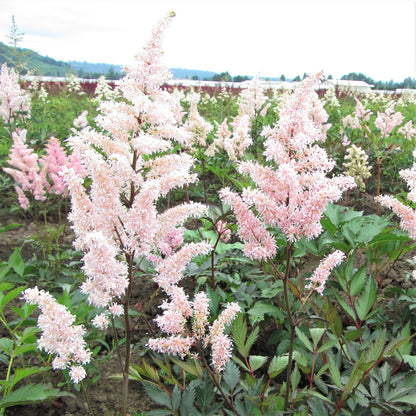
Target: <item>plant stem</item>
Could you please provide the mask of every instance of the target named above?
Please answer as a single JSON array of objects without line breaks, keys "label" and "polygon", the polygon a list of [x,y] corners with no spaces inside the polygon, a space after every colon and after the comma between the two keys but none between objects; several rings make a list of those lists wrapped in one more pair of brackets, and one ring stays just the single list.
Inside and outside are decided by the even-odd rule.
[{"label": "plant stem", "polygon": [[295,327],[296,325],[292,317],[292,312],[290,304],[289,295],[288,281],[290,278],[290,264],[293,245],[292,243],[287,243],[286,256],[286,269],[285,274],[283,279],[284,293],[285,305],[289,322],[290,332],[290,337],[289,350],[287,371],[286,380],[286,387],[284,404],[284,408],[285,412],[288,409],[290,392],[291,388],[291,377],[293,361],[293,355],[295,332]]}]

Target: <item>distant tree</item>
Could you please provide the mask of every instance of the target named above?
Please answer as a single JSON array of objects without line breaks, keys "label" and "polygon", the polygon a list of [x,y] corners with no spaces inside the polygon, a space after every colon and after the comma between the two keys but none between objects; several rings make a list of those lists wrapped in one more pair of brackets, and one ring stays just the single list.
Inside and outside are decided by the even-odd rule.
[{"label": "distant tree", "polygon": [[308,77],[307,73],[304,72],[303,77],[302,79],[306,79]]},{"label": "distant tree", "polygon": [[14,54],[15,62],[13,62],[14,65],[18,74],[22,74],[24,70],[24,65],[23,63],[24,55],[18,45],[23,39],[24,33],[20,31],[17,25],[13,13],[12,18],[12,24],[10,28],[9,34],[5,36],[9,39],[8,43],[14,50]]},{"label": "distant tree", "polygon": [[228,72],[223,72],[219,74],[215,74],[212,78],[213,81],[222,82],[231,82],[232,80],[232,78]]},{"label": "distant tree", "polygon": [[244,76],[238,75],[234,77],[233,78],[233,82],[241,82],[251,79],[247,76]]},{"label": "distant tree", "polygon": [[293,80],[294,82],[298,82],[302,80],[301,79],[299,75],[297,75]]},{"label": "distant tree", "polygon": [[284,75],[282,74],[280,77],[280,81],[286,81],[286,79]]},{"label": "distant tree", "polygon": [[107,80],[115,80],[116,78],[116,73],[114,67],[115,66],[110,65],[107,72],[105,76]]},{"label": "distant tree", "polygon": [[327,79],[333,79],[333,77],[330,73],[330,75],[328,75]]},{"label": "distant tree", "polygon": [[199,79],[198,75],[192,75],[191,78],[191,80],[199,80]]}]

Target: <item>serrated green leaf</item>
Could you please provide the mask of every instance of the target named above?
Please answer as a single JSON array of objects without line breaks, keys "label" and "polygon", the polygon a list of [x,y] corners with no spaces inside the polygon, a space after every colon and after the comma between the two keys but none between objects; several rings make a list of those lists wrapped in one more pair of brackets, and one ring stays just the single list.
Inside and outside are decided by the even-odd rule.
[{"label": "serrated green leaf", "polygon": [[30,384],[21,387],[15,390],[2,399],[0,401],[0,408],[5,408],[18,405],[23,405],[31,403],[40,402],[48,400],[59,397],[67,396],[74,397],[71,393],[61,391],[53,388],[49,385],[41,384]]},{"label": "serrated green leaf", "polygon": [[288,365],[288,357],[287,355],[283,355],[281,356],[274,356],[269,366],[268,370],[268,374],[270,378],[274,378],[286,369]]},{"label": "serrated green leaf", "polygon": [[321,339],[323,335],[326,331],[326,328],[310,328],[309,331],[311,335],[313,342],[314,348],[316,348]]},{"label": "serrated green leaf", "polygon": [[230,391],[232,391],[236,388],[240,381],[240,372],[238,368],[234,362],[229,360],[225,367],[223,375],[223,379],[227,386],[229,387]]},{"label": "serrated green leaf", "polygon": [[416,394],[411,394],[395,399],[393,399],[392,402],[401,402],[411,404],[416,404]]},{"label": "serrated green leaf", "polygon": [[243,314],[239,313],[234,320],[232,327],[232,336],[235,346],[242,356],[246,357],[245,345],[247,330],[247,325],[244,318]]},{"label": "serrated green leaf", "polygon": [[329,370],[332,380],[337,387],[341,390],[342,390],[342,386],[341,377],[340,371],[335,360],[335,358],[332,353],[328,353],[328,360]]},{"label": "serrated green leaf", "polygon": [[252,370],[255,371],[265,364],[268,358],[267,356],[263,356],[251,355],[249,358],[249,363]]},{"label": "serrated green leaf", "polygon": [[171,399],[167,393],[163,390],[154,384],[150,382],[145,381],[143,384],[145,390],[149,397],[154,401],[166,407],[170,410],[172,411],[172,406]]},{"label": "serrated green leaf", "polygon": [[247,357],[252,346],[257,339],[258,337],[259,332],[259,328],[260,327],[256,326],[247,338],[247,340],[244,347],[244,357]]},{"label": "serrated green leaf", "polygon": [[372,308],[375,302],[377,293],[377,285],[371,277],[367,279],[367,281],[363,290],[354,304],[358,316],[361,321],[365,320],[368,314]]},{"label": "serrated green leaf", "polygon": [[172,391],[171,402],[172,409],[175,413],[178,410],[181,403],[181,392],[178,386],[176,385],[175,385]]},{"label": "serrated green leaf", "polygon": [[14,341],[8,338],[1,338],[0,341],[0,350],[9,355],[9,356],[13,356],[14,352]]},{"label": "serrated green leaf", "polygon": [[408,364],[410,366],[415,370],[416,370],[416,356],[408,355],[403,355],[402,357],[404,362]]},{"label": "serrated green leaf", "polygon": [[253,325],[258,322],[264,321],[264,315],[268,315],[273,317],[277,319],[283,318],[283,313],[279,308],[272,304],[264,301],[258,301],[248,312],[250,319],[251,324]]},{"label": "serrated green leaf", "polygon": [[308,338],[301,330],[299,327],[297,327],[295,328],[296,334],[301,341],[310,352],[313,352],[314,350],[312,344]]},{"label": "serrated green leaf", "polygon": [[200,384],[200,380],[192,380],[186,387],[185,391],[182,394],[181,402],[180,407],[180,416],[192,416],[200,414],[194,406],[196,398],[196,387]]}]

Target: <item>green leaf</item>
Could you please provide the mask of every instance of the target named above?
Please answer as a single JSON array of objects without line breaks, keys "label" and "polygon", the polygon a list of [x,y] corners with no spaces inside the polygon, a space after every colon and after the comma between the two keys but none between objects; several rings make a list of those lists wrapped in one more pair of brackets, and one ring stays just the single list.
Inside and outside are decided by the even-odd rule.
[{"label": "green leaf", "polygon": [[326,328],[310,328],[309,331],[313,340],[314,348],[316,348],[326,330]]},{"label": "green leaf", "polygon": [[416,404],[416,394],[413,393],[406,396],[401,397],[396,399],[393,399],[392,402],[401,402],[411,404]]},{"label": "green leaf", "polygon": [[240,381],[240,372],[238,368],[234,362],[229,360],[225,367],[225,369],[223,375],[223,379],[231,391],[233,391],[236,387]]},{"label": "green leaf", "polygon": [[342,386],[341,377],[340,371],[334,357],[332,353],[328,353],[328,357],[329,371],[332,379],[335,385],[341,390],[342,390]]},{"label": "green leaf", "polygon": [[9,291],[8,293],[1,297],[0,306],[3,307],[12,300],[19,296],[26,287],[27,286],[21,286]]},{"label": "green leaf", "polygon": [[295,330],[298,337],[309,351],[313,352],[314,350],[312,344],[308,338],[300,329],[301,328],[296,327]]},{"label": "green leaf", "polygon": [[284,318],[282,311],[279,308],[272,304],[264,301],[259,301],[255,303],[254,307],[249,310],[248,313],[250,317],[250,321],[253,326],[256,322],[260,322],[264,320],[264,315],[268,315],[273,317],[279,320]]},{"label": "green leaf", "polygon": [[247,326],[243,314],[239,313],[234,320],[232,327],[232,337],[235,345],[240,354],[246,357],[247,355],[245,348],[245,343],[247,331]]},{"label": "green leaf", "polygon": [[416,370],[416,356],[408,355],[403,355],[403,361],[406,363],[415,370]]},{"label": "green leaf", "polygon": [[49,385],[45,384],[30,384],[21,387],[14,391],[9,394],[0,401],[0,408],[5,408],[13,406],[45,401],[48,400],[59,397],[68,396],[75,397],[70,393],[61,391],[53,388]]},{"label": "green leaf", "polygon": [[168,394],[163,390],[154,384],[150,382],[145,381],[143,384],[144,387],[146,392],[151,399],[157,403],[158,403],[166,407],[171,410],[173,410],[171,400]]},{"label": "green leaf", "polygon": [[268,374],[270,378],[273,378],[277,376],[287,368],[288,364],[288,355],[283,355],[281,356],[274,356],[269,366],[268,370]]},{"label": "green leaf", "polygon": [[267,361],[268,357],[266,356],[261,356],[253,355],[249,357],[249,363],[252,370],[254,371],[258,369]]},{"label": "green leaf", "polygon": [[10,379],[10,389],[22,379],[31,375],[34,374],[47,371],[51,368],[47,367],[31,367],[29,368],[17,368],[15,372]]},{"label": "green leaf", "polygon": [[366,282],[366,266],[363,266],[355,273],[350,283],[350,292],[352,296],[356,296],[363,288]]},{"label": "green leaf", "polygon": [[9,258],[8,263],[11,268],[21,277],[23,277],[24,276],[25,264],[22,257],[20,253],[20,249],[18,248],[17,247]]},{"label": "green leaf", "polygon": [[0,351],[2,351],[10,356],[13,356],[14,354],[14,341],[8,338],[1,338],[0,341]]},{"label": "green leaf", "polygon": [[365,319],[372,308],[375,302],[377,293],[377,285],[370,276],[367,281],[363,291],[360,295],[357,300],[354,304],[358,316],[361,321],[365,320]]}]

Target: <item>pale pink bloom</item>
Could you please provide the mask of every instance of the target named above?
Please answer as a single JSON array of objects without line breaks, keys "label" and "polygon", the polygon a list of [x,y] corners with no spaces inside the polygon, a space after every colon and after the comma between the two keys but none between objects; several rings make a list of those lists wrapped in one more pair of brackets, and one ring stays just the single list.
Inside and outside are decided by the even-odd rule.
[{"label": "pale pink bloom", "polygon": [[124,309],[122,305],[121,304],[117,304],[113,303],[108,309],[109,312],[114,316],[120,316],[124,314]]},{"label": "pale pink bloom", "polygon": [[200,99],[200,96],[197,94],[192,94],[190,102],[190,107],[187,120],[183,126],[192,134],[192,142],[189,142],[188,145],[195,144],[199,146],[206,147],[206,138],[213,128],[213,126],[208,122],[199,114],[197,106]]},{"label": "pale pink bloom", "polygon": [[192,328],[193,334],[197,340],[202,339],[205,334],[205,330],[208,324],[209,312],[209,302],[207,297],[204,292],[200,292],[195,295],[194,300],[192,305],[193,307],[193,321]]},{"label": "pale pink bloom", "polygon": [[30,107],[31,101],[30,94],[24,91],[20,86],[18,76],[13,68],[8,69],[6,62],[1,66],[0,79],[0,116],[6,125],[14,124],[18,121],[22,121],[26,118],[30,116]]},{"label": "pale pink bloom", "polygon": [[406,206],[395,198],[391,196],[382,195],[375,198],[381,205],[392,210],[394,213],[400,217],[400,226],[403,230],[407,231],[412,239],[416,239],[416,212],[410,206]]},{"label": "pale pink bloom", "polygon": [[270,103],[268,104],[267,108],[264,105],[267,100],[267,96],[264,94],[264,90],[259,81],[258,74],[249,82],[248,87],[241,91],[238,101],[239,105],[239,113],[240,115],[244,114],[248,115],[251,120],[253,118],[262,111],[263,107],[267,109]]},{"label": "pale pink bloom", "polygon": [[348,137],[348,136],[344,134],[342,142],[342,145],[346,147],[350,145],[351,143],[351,142]]},{"label": "pale pink bloom", "polygon": [[202,254],[208,254],[212,249],[212,245],[204,241],[197,243],[189,243],[185,245],[179,250],[162,261],[157,267],[157,274],[154,279],[155,281],[163,290],[168,291],[170,287],[176,285],[182,278],[182,274],[186,266],[193,257]]},{"label": "pale pink bloom", "polygon": [[393,130],[397,126],[401,124],[404,118],[400,112],[394,112],[395,102],[383,113],[379,112],[375,121],[375,125],[381,132],[381,137],[387,137]]},{"label": "pale pink bloom", "polygon": [[361,129],[361,125],[359,120],[356,116],[348,115],[342,118],[342,123],[344,127],[349,127],[355,129]]},{"label": "pale pink bloom", "polygon": [[222,240],[225,244],[226,243],[230,240],[231,236],[231,230],[226,226],[228,225],[226,221],[220,221],[217,221],[216,226],[217,232],[220,236],[221,242]]},{"label": "pale pink bloom", "polygon": [[223,371],[227,363],[231,357],[232,343],[230,339],[227,335],[222,334],[211,338],[212,362],[214,369],[219,373]]},{"label": "pale pink bloom", "polygon": [[88,299],[90,303],[98,307],[107,307],[114,298],[123,296],[128,285],[128,277],[127,279],[128,269],[127,264],[117,259],[119,255],[119,248],[111,240],[107,238],[100,231],[93,231],[87,234],[86,242],[89,249],[83,258],[84,262],[83,270],[87,276],[87,280],[81,285],[81,291],[88,295]]},{"label": "pale pink bloom", "polygon": [[172,336],[164,338],[149,339],[148,344],[147,342],[148,347],[154,351],[161,353],[167,353],[173,355],[179,355],[183,359],[189,352],[194,341],[192,337],[188,337],[180,335],[172,335]]},{"label": "pale pink bloom", "polygon": [[414,137],[416,133],[416,130],[413,125],[413,123],[410,119],[404,126],[400,127],[398,131],[399,133],[404,135],[408,140],[412,140]]},{"label": "pale pink bloom", "polygon": [[246,114],[242,114],[235,117],[232,123],[232,137],[224,137],[223,145],[230,159],[234,161],[240,158],[244,155],[245,150],[252,144],[252,139],[250,135],[251,125],[250,117]]},{"label": "pale pink bloom", "polygon": [[274,256],[276,252],[276,246],[273,238],[258,218],[253,213],[244,202],[239,195],[233,192],[230,189],[226,188],[220,191],[220,198],[231,206],[235,213],[238,225],[238,233],[244,243],[244,254],[252,259],[263,260]]},{"label": "pale pink bloom", "polygon": [[159,246],[162,255],[169,256],[173,254],[175,250],[184,242],[183,237],[185,229],[183,227],[179,227],[174,229],[169,233],[165,237],[160,243]]},{"label": "pale pink bloom", "polygon": [[[335,176],[330,178],[326,175],[334,168],[335,162],[329,158],[325,150],[317,145],[315,141],[323,141],[326,136],[328,114],[324,112],[322,104],[317,97],[314,87],[320,75],[303,81],[300,87],[290,96],[280,111],[279,120],[273,128],[265,127],[262,134],[266,137],[264,153],[267,161],[271,162],[267,167],[255,162],[239,162],[238,169],[240,173],[249,175],[257,188],[246,188],[240,196],[226,189],[220,191],[220,198],[231,205],[236,215],[238,224],[238,232],[244,243],[244,253],[251,258],[264,259],[272,257],[276,251],[274,239],[267,230],[268,226],[278,226],[291,242],[304,238],[311,239],[323,232],[320,220],[327,205],[340,199],[344,191],[355,186],[354,178],[346,176]],[[252,212],[251,207],[255,207],[257,215]]]},{"label": "pale pink bloom", "polygon": [[[50,354],[57,354],[52,364],[53,368],[60,369],[70,367],[75,368],[80,364],[85,364],[89,362],[91,357],[91,351],[86,348],[86,344],[83,338],[85,334],[85,329],[80,325],[73,325],[75,321],[75,317],[62,305],[56,302],[54,298],[48,293],[36,287],[32,289],[26,289],[23,293],[23,297],[25,301],[31,304],[38,304],[41,311],[38,321],[38,326],[42,330],[42,334],[38,342],[38,348],[43,350]],[[72,380],[78,382],[86,375],[77,369]]]},{"label": "pale pink bloom", "polygon": [[333,268],[339,265],[345,258],[345,254],[339,250],[338,250],[328,255],[325,259],[324,258],[321,262],[318,267],[314,272],[310,279],[310,283],[306,287],[316,291],[321,294],[322,294],[326,284],[326,282]]},{"label": "pale pink bloom", "polygon": [[72,366],[69,372],[69,375],[71,379],[74,383],[78,383],[86,377],[86,373],[85,369],[81,366]]},{"label": "pale pink bloom", "polygon": [[108,316],[105,315],[107,314],[102,313],[100,314],[95,316],[92,321],[93,326],[94,326],[99,329],[103,330],[107,328],[110,323]]},{"label": "pale pink bloom", "polygon": [[354,97],[356,101],[356,108],[354,112],[355,117],[360,121],[368,121],[372,112],[372,111],[365,108],[361,102],[357,97]]},{"label": "pale pink bloom", "polygon": [[74,120],[73,124],[76,128],[81,129],[87,126],[88,124],[87,116],[88,112],[86,109],[84,112],[82,112],[78,118]]},{"label": "pale pink bloom", "polygon": [[227,118],[225,118],[221,124],[217,127],[217,130],[215,134],[215,137],[212,143],[208,148],[205,153],[208,156],[213,156],[217,150],[218,151],[225,148],[224,143],[227,143],[230,139],[232,134],[228,126]]}]

